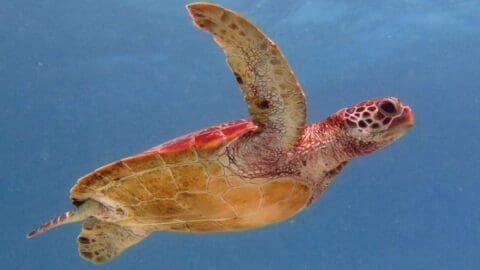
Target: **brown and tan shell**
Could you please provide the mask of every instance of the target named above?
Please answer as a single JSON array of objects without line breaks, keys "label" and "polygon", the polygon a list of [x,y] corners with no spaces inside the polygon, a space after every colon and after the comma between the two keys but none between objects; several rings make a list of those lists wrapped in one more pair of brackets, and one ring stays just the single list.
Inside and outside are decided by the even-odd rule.
[{"label": "brown and tan shell", "polygon": [[247,179],[236,176],[229,170],[228,159],[220,154],[225,144],[246,132],[257,128],[248,120],[240,120],[188,135],[150,150],[144,153],[106,165],[81,178],[71,190],[71,198],[74,202],[94,199],[118,211],[121,217],[116,223],[123,225],[142,227],[152,230],[166,230],[200,232],[243,230],[266,225],[286,219],[305,207],[311,196],[311,190],[304,182],[288,177]]}]

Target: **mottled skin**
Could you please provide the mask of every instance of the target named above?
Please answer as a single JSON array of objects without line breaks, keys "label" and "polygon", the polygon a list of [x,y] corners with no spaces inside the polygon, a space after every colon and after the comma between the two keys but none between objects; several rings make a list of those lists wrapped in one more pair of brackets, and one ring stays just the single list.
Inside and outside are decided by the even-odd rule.
[{"label": "mottled skin", "polygon": [[104,166],[80,178],[69,194],[73,203],[77,207],[42,225],[27,235],[32,237],[58,225],[87,219],[77,240],[81,257],[95,263],[103,263],[112,259],[130,246],[142,240],[152,232],[162,230],[192,232],[236,231],[256,228],[284,220],[292,216],[317,199],[335,177],[352,158],[375,151],[402,136],[413,124],[413,114],[410,108],[394,97],[373,99],[343,109],[314,124],[305,124],[306,106],[303,92],[281,51],[267,36],[246,19],[235,13],[213,4],[195,3],[187,6],[196,25],[214,36],[215,41],[223,48],[229,65],[245,97],[252,119],[237,120],[188,134],[138,154]]},{"label": "mottled skin", "polygon": [[232,140],[237,139],[239,144],[247,135],[258,128],[249,120],[239,120],[193,133],[151,149],[139,155],[121,160],[105,166],[85,176],[72,188],[71,195],[73,201],[80,202],[90,199],[100,202],[114,213],[102,219],[126,226],[135,227],[135,231],[142,232],[156,230],[166,230],[202,232],[244,230],[270,224],[289,217],[304,207],[311,197],[312,190],[308,184],[297,180],[297,175],[288,174],[260,175],[256,177],[244,176],[233,171],[235,167],[226,150],[235,145]]}]

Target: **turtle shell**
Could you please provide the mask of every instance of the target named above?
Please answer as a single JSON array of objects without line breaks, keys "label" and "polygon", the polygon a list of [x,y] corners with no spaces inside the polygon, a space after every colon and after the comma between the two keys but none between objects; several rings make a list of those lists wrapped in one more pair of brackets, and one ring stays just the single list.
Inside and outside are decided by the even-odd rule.
[{"label": "turtle shell", "polygon": [[257,129],[250,120],[239,120],[193,133],[160,145],[140,154],[120,160],[104,166],[82,177],[71,190],[70,196],[75,205],[90,198],[117,210],[119,217],[115,222],[123,225],[134,226],[144,226],[150,230],[166,230],[200,232],[243,230],[270,224],[288,218],[304,208],[311,196],[311,189],[302,181],[288,177],[253,178],[249,179],[236,176],[230,171],[227,157],[221,154],[223,147],[229,142],[245,133]]}]

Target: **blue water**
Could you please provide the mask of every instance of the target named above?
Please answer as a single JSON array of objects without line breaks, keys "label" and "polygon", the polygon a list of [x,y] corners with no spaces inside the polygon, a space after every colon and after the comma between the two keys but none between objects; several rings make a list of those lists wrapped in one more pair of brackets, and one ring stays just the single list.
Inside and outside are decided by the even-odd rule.
[{"label": "blue water", "polygon": [[[378,96],[396,96],[413,107],[417,125],[400,141],[374,154],[353,161],[316,203],[287,222],[248,232],[195,235],[176,233],[156,233],[100,269],[448,269],[480,269],[480,123],[480,1],[465,1],[339,1],[333,0],[311,1],[287,0],[239,1],[218,1],[238,11],[259,25],[283,50],[306,92],[309,121],[316,121],[351,103]],[[64,226],[31,240],[25,239],[25,233],[44,220],[71,208],[67,193],[77,178],[103,164],[140,151],[187,132],[214,124],[247,116],[246,107],[221,51],[206,34],[194,28],[184,7],[185,1],[145,0],[67,1],[0,0],[0,237],[0,260],[2,269],[93,269],[91,265],[77,255],[76,238],[81,224]]]}]

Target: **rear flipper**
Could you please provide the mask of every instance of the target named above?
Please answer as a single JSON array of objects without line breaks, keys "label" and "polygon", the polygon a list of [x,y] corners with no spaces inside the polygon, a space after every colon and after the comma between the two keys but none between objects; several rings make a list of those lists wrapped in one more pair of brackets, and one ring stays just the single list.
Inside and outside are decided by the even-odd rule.
[{"label": "rear flipper", "polygon": [[123,227],[115,224],[97,220],[93,220],[83,224],[82,229],[77,239],[78,247],[80,256],[89,261],[96,264],[101,264],[111,260],[120,254],[129,247],[137,243],[146,237],[148,233],[140,235],[137,234],[127,227]]}]

